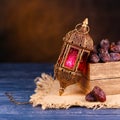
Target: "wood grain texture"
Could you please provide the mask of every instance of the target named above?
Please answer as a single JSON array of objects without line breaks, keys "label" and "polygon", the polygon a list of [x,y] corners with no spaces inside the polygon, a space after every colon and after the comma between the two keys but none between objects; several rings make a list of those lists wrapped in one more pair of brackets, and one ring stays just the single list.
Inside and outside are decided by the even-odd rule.
[{"label": "wood grain texture", "polygon": [[120,94],[120,86],[119,88],[120,84],[120,63],[119,61],[117,62],[112,62],[102,63],[98,63],[94,64],[94,63],[89,64],[89,77],[91,81],[90,82],[91,90],[95,85],[96,87],[96,85],[101,87],[105,92],[107,95]]},{"label": "wood grain texture", "polygon": [[17,101],[27,101],[29,100],[29,96],[33,94],[34,92],[35,86],[34,81],[35,77],[39,76],[43,72],[54,75],[53,74],[53,64],[0,64],[0,120],[34,120],[32,119],[39,120],[74,120],[72,119],[79,120],[104,120],[102,119],[111,120],[119,120],[120,118],[120,109],[107,109],[92,111],[94,110],[83,108],[77,107],[73,107],[67,110],[65,109],[51,109],[43,111],[40,107],[33,108],[32,105],[16,105],[10,102],[6,96],[3,94],[6,92],[11,92]]},{"label": "wood grain texture", "polygon": [[96,80],[91,80],[90,82],[91,90],[94,86],[98,86],[102,88],[107,95],[109,95],[120,94],[120,78],[115,78],[117,79],[110,79]]},{"label": "wood grain texture", "polygon": [[108,62],[106,63],[98,63],[94,64],[94,63],[89,64],[89,72],[90,80],[104,79],[119,78],[120,78],[120,62]]}]

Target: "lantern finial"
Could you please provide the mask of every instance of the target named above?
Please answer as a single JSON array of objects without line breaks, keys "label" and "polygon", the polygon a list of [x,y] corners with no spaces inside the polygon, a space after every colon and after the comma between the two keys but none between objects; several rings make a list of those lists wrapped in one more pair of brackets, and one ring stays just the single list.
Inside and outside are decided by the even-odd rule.
[{"label": "lantern finial", "polygon": [[86,18],[83,22],[82,27],[86,27],[88,24],[88,18]]},{"label": "lantern finial", "polygon": [[78,32],[82,32],[83,34],[87,34],[88,33],[90,29],[88,25],[88,18],[87,18],[83,21],[82,25],[81,23],[77,24],[75,28]]}]

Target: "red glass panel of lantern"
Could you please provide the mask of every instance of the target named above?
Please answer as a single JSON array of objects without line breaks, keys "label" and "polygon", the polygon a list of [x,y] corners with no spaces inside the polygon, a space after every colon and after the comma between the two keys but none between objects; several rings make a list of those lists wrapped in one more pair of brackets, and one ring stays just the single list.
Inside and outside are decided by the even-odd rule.
[{"label": "red glass panel of lantern", "polygon": [[87,72],[87,61],[88,53],[86,52],[84,52],[81,59],[78,67],[78,71],[80,71],[85,75]]},{"label": "red glass panel of lantern", "polygon": [[73,48],[71,47],[66,59],[64,66],[70,69],[73,69],[76,62],[77,57],[79,50],[75,48]]}]

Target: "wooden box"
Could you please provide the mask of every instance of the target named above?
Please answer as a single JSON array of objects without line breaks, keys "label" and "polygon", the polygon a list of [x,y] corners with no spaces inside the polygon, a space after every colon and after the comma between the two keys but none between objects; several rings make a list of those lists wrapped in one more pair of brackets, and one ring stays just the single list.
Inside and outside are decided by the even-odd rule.
[{"label": "wooden box", "polygon": [[100,87],[105,91],[107,95],[116,94],[120,94],[120,61],[116,62],[112,62],[102,63],[89,63],[88,68],[89,68],[88,71],[89,69],[88,76],[89,76],[91,89],[96,85]]}]

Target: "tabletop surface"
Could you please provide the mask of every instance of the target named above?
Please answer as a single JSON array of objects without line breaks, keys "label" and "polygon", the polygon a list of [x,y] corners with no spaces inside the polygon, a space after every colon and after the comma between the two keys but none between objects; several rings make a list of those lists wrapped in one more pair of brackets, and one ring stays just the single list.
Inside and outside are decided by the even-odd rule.
[{"label": "tabletop surface", "polygon": [[37,107],[32,107],[32,105],[31,104],[23,105],[17,105],[9,101],[9,100],[6,95],[5,97],[5,92],[9,92],[13,95],[16,100],[21,102],[24,101],[28,101],[31,94],[32,95],[34,92],[35,86],[34,79],[39,76],[40,76],[40,74],[44,72],[49,74],[53,75],[53,71],[54,65],[52,64],[30,64],[32,63],[26,64],[27,63],[21,64],[15,64],[5,63],[1,63],[0,66],[0,120],[46,120],[74,120],[72,119],[79,120],[120,120],[120,109],[110,109],[94,110],[85,108],[77,107],[72,107],[66,110],[67,109],[53,109],[43,110],[42,111],[41,106]]}]

